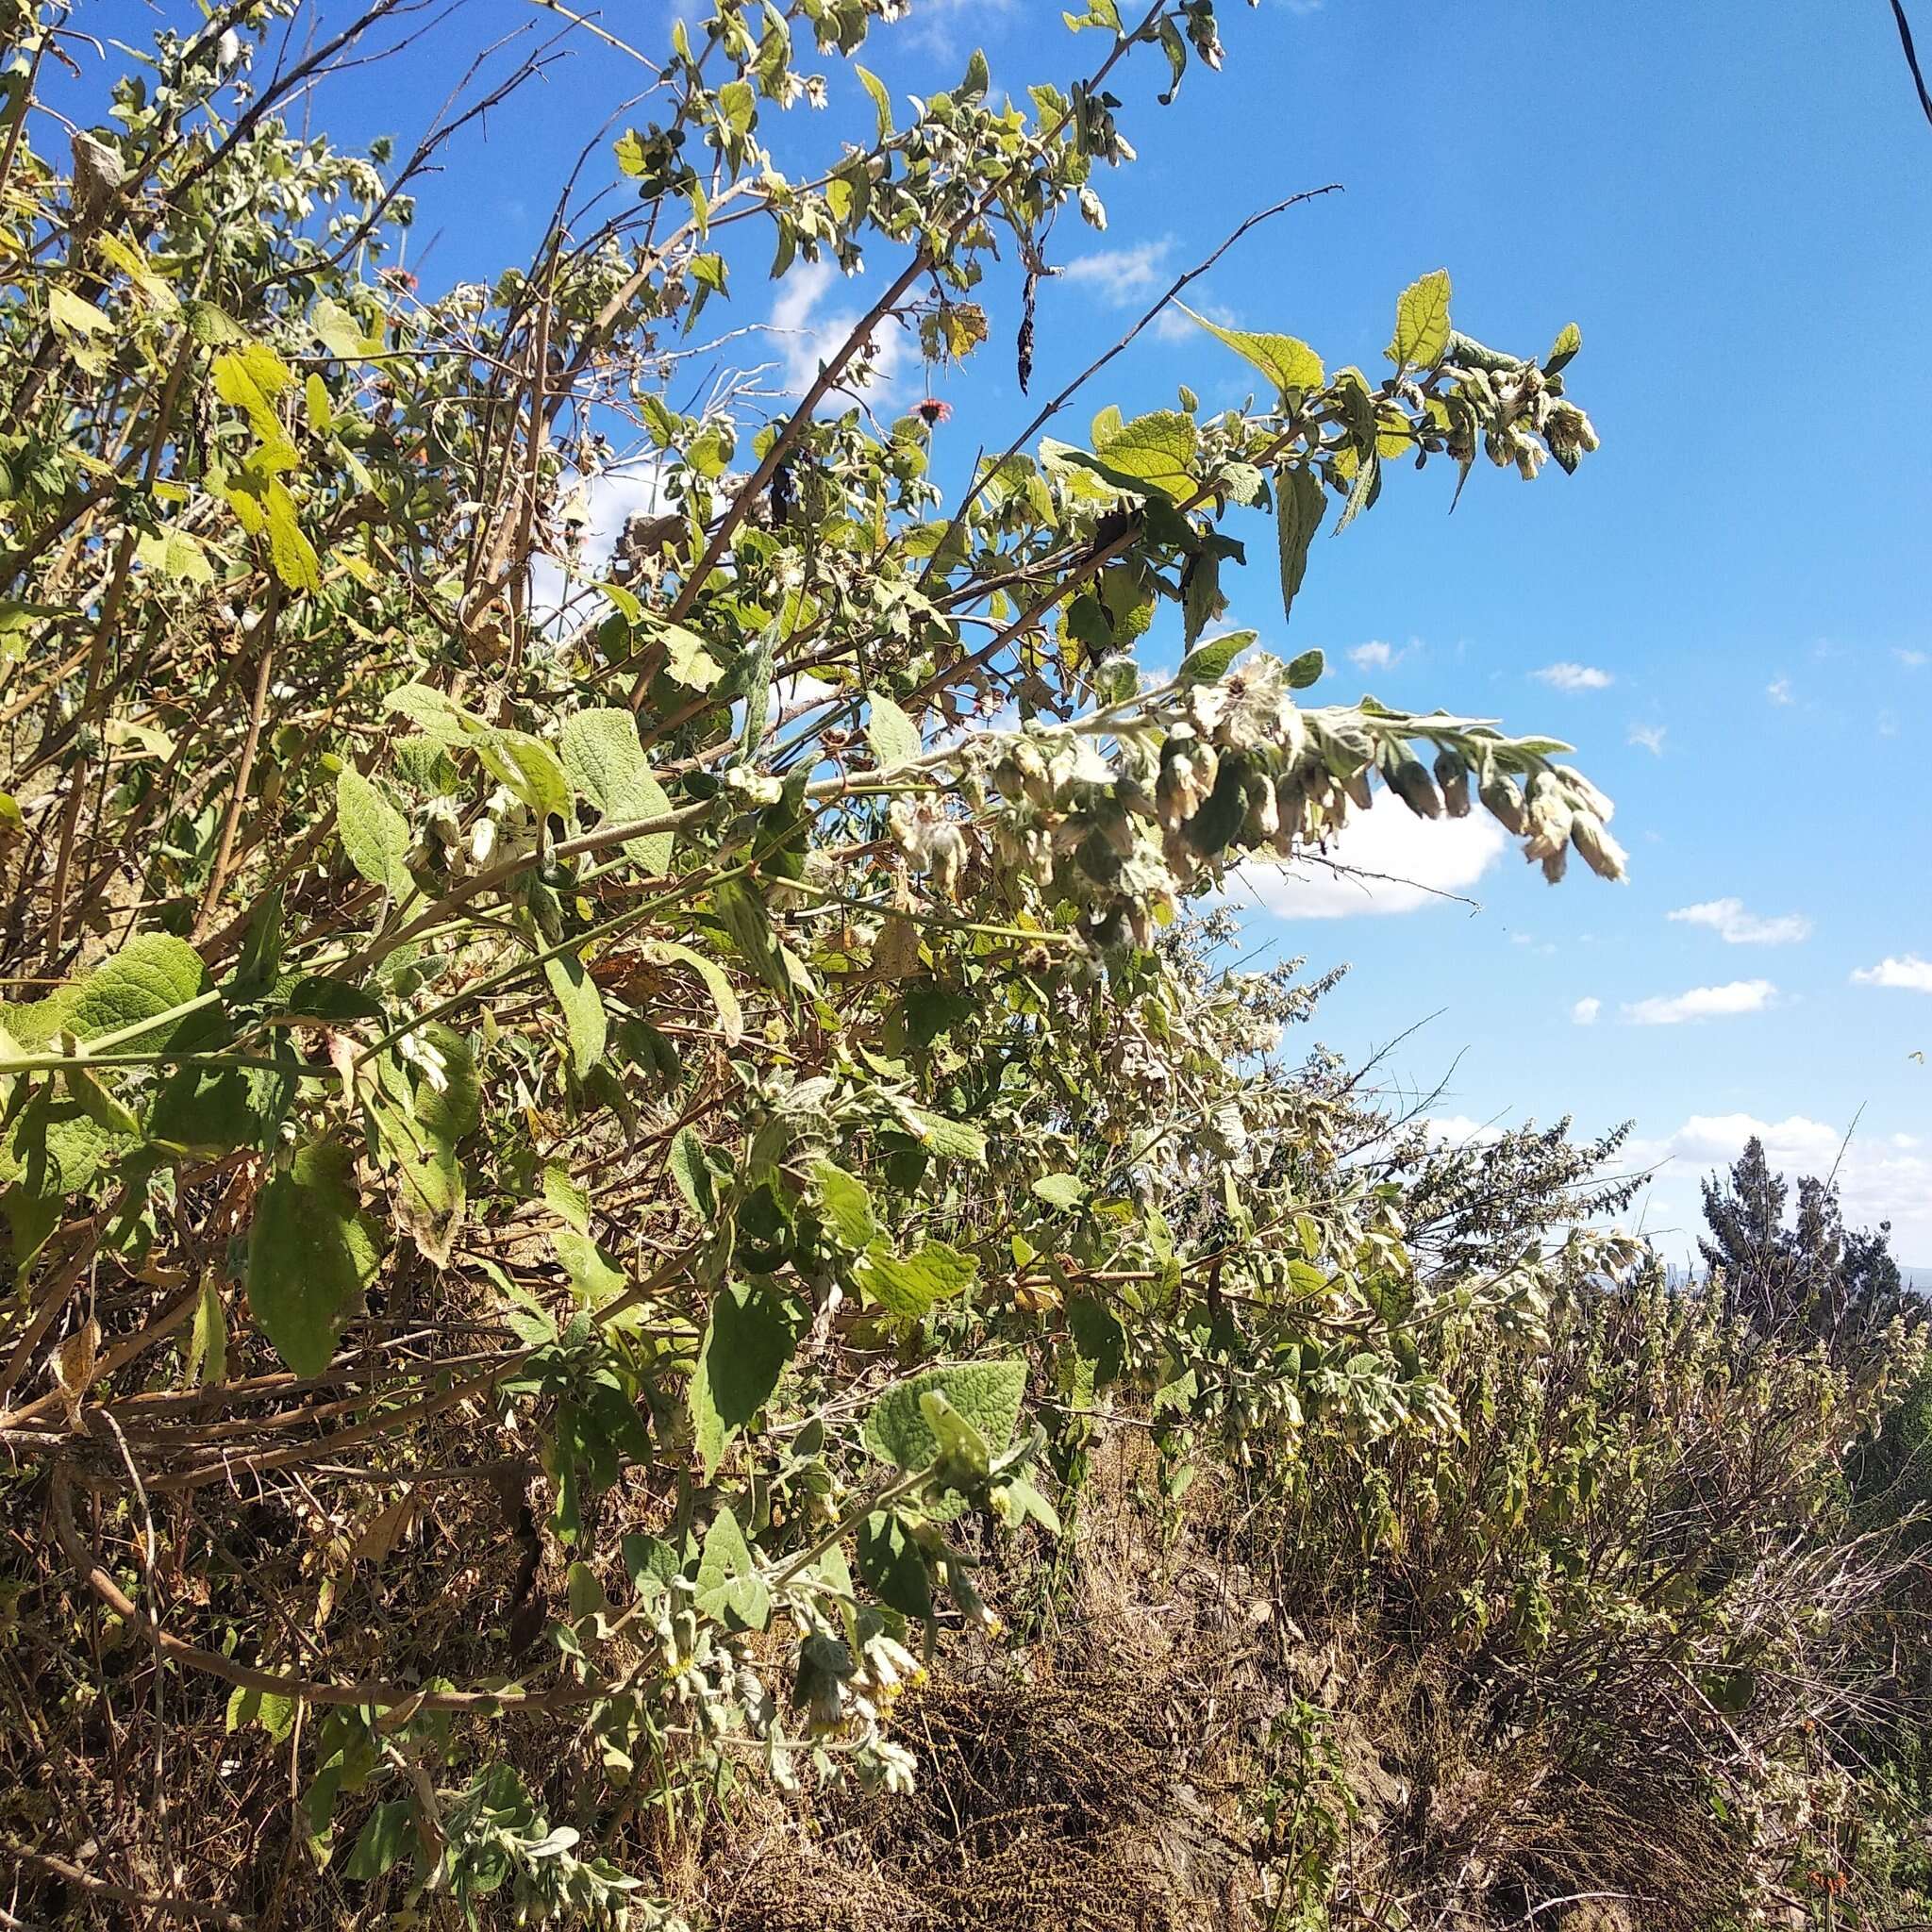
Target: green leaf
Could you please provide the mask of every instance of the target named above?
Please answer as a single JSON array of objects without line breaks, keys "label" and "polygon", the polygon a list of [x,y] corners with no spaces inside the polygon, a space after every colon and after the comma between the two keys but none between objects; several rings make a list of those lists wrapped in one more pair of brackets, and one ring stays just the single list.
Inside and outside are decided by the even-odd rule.
[{"label": "green leaf", "polygon": [[1545,375],[1557,375],[1579,353],[1582,346],[1582,336],[1579,326],[1574,322],[1566,325],[1558,334],[1543,365]]},{"label": "green leaf", "polygon": [[900,1099],[894,1103],[895,1109],[911,1132],[931,1151],[952,1158],[967,1159],[984,1166],[987,1155],[987,1141],[984,1133],[969,1124],[936,1114]]},{"label": "green leaf", "polygon": [[795,1332],[789,1311],[775,1293],[742,1284],[724,1287],[715,1295],[689,1395],[704,1479],[710,1481],[732,1437],[757,1415],[773,1392],[794,1349]]},{"label": "green leaf", "polygon": [[345,853],[360,876],[401,901],[414,891],[414,881],[405,861],[411,842],[408,821],[369,778],[346,763],[337,775],[338,831]]},{"label": "green leaf", "polygon": [[683,1568],[676,1547],[661,1539],[644,1533],[626,1533],[619,1540],[623,1562],[633,1588],[641,1600],[649,1601],[663,1593]]},{"label": "green leaf", "polygon": [[190,533],[172,526],[163,532],[142,533],[136,541],[136,558],[144,568],[179,582],[203,586],[213,583],[215,574],[206,547]]},{"label": "green leaf", "polygon": [[1091,1365],[1094,1388],[1101,1388],[1120,1377],[1126,1357],[1126,1334],[1120,1321],[1105,1304],[1091,1294],[1073,1297],[1067,1305],[1068,1326],[1080,1358]]},{"label": "green leaf", "polygon": [[489,727],[473,737],[472,745],[486,767],[541,820],[553,816],[567,821],[571,814],[571,789],[562,765],[545,741],[527,732]]},{"label": "green leaf", "polygon": [[69,336],[86,337],[112,332],[114,325],[110,318],[92,303],[58,284],[48,285],[49,316],[55,326]]},{"label": "green leaf", "polygon": [[696,635],[679,625],[665,624],[658,628],[665,654],[665,671],[675,681],[691,690],[708,691],[713,688],[724,675],[724,668]]},{"label": "green leaf", "polygon": [[550,1238],[558,1259],[570,1278],[579,1305],[594,1313],[625,1292],[630,1284],[625,1272],[608,1253],[584,1234],[573,1229],[555,1231]]},{"label": "green leaf", "polygon": [[1197,485],[1191,467],[1198,448],[1198,433],[1192,418],[1178,411],[1152,411],[1110,431],[1104,441],[1096,436],[1096,451],[1108,469],[1177,500],[1192,494]]},{"label": "green leaf", "polygon": [[1296,656],[1286,667],[1286,679],[1291,689],[1298,690],[1307,689],[1318,681],[1325,671],[1325,658],[1321,649],[1311,649]]},{"label": "green leaf", "polygon": [[1303,467],[1276,475],[1277,543],[1284,618],[1289,617],[1305,575],[1309,548],[1326,509],[1326,495],[1320,479],[1312,470]]},{"label": "green leaf", "polygon": [[868,694],[870,710],[866,730],[867,740],[881,773],[917,760],[924,749],[919,730],[912,719],[889,697],[875,691]]},{"label": "green leaf", "polygon": [[711,893],[711,908],[742,959],[762,979],[779,992],[789,992],[790,979],[778,957],[769,916],[757,889],[741,875],[721,879]]},{"label": "green leaf", "polygon": [[941,1395],[953,1410],[983,1437],[994,1457],[1006,1450],[1017,1425],[1026,1382],[1026,1364],[1018,1358],[977,1362],[929,1371],[895,1385],[874,1405],[862,1429],[866,1446],[876,1457],[909,1472],[924,1469],[937,1458],[941,1447],[924,1411],[920,1398],[931,1391]]},{"label": "green leaf", "polygon": [[288,440],[275,407],[277,398],[297,381],[292,371],[273,349],[258,341],[248,341],[239,347],[214,357],[210,375],[217,395],[225,402],[244,410],[258,440],[266,445],[286,447]]},{"label": "green leaf", "polygon": [[862,1291],[891,1313],[908,1319],[920,1319],[939,1301],[953,1299],[967,1292],[977,1279],[977,1259],[936,1240],[924,1243],[912,1257],[897,1257],[882,1242],[875,1242],[866,1253],[856,1274]]},{"label": "green leaf", "polygon": [[1447,270],[1438,270],[1414,281],[1399,297],[1394,336],[1386,354],[1400,368],[1430,369],[1441,360],[1449,344],[1451,283]]},{"label": "green leaf", "polygon": [[1258,633],[1253,630],[1239,630],[1204,641],[1185,657],[1175,676],[1182,686],[1216,681],[1226,675],[1237,658],[1257,641]]},{"label": "green leaf", "polygon": [[[653,774],[640,742],[636,720],[627,709],[607,708],[580,711],[564,722],[561,743],[563,768],[575,791],[593,805],[606,824],[618,826],[669,814],[671,802]],[[667,830],[628,841],[623,850],[647,872],[658,875],[670,870],[674,834]]]},{"label": "green leaf", "polygon": [[376,1804],[342,1867],[343,1875],[352,1880],[372,1881],[385,1875],[406,1854],[414,1836],[413,1808],[409,1800],[398,1799]]},{"label": "green leaf", "polygon": [[324,297],[316,303],[309,319],[309,325],[316,339],[335,358],[346,361],[365,359],[382,354],[384,346],[379,337],[369,336],[349,308],[331,298]]},{"label": "green leaf", "polygon": [[190,1341],[184,1357],[182,1380],[184,1387],[218,1386],[225,1380],[227,1336],[225,1315],[216,1274],[211,1270],[203,1275],[192,1325]]},{"label": "green leaf", "polygon": [[854,62],[854,71],[874,103],[877,117],[877,139],[881,144],[890,139],[893,130],[892,115],[889,92],[881,80],[863,66]]},{"label": "green leaf", "polygon": [[1247,331],[1224,327],[1176,303],[1193,321],[1241,356],[1271,380],[1285,400],[1292,393],[1320,388],[1326,378],[1322,358],[1306,342],[1286,334]]},{"label": "green leaf", "polygon": [[1041,1200],[1058,1208],[1071,1210],[1083,1205],[1091,1191],[1087,1184],[1072,1174],[1059,1173],[1036,1177],[1031,1184],[1031,1191]]},{"label": "green leaf", "polygon": [[668,1165],[680,1192],[692,1210],[708,1225],[716,1221],[718,1208],[713,1179],[702,1141],[691,1127],[687,1125],[678,1129],[672,1140],[668,1155]]},{"label": "green leaf", "polygon": [[319,1375],[326,1369],[341,1333],[362,1307],[363,1295],[379,1264],[380,1251],[375,1232],[360,1212],[350,1152],[337,1141],[321,1141],[300,1147],[290,1169],[274,1175],[258,1195],[249,1239],[244,1285],[250,1309],[281,1357],[298,1376]]},{"label": "green leaf", "polygon": [[[297,1058],[284,1035],[276,1033],[267,1052],[287,1066],[287,1074],[261,1067],[184,1066],[163,1076],[146,1123],[147,1137],[156,1142],[215,1156],[246,1146],[272,1150],[298,1091]],[[203,1009],[176,1038],[182,1049],[217,1052],[232,1042],[232,1028],[222,1015]]]},{"label": "green leaf", "polygon": [[1371,448],[1362,457],[1334,534],[1339,536],[1374,499],[1379,487],[1380,459],[1376,451]]},{"label": "green leaf", "polygon": [[771,1608],[770,1591],[755,1568],[741,1531],[729,1507],[721,1508],[707,1531],[696,1577],[695,1607],[704,1615],[733,1627],[764,1628],[769,1624]]},{"label": "green leaf", "polygon": [[590,1199],[588,1192],[575,1182],[562,1165],[556,1161],[545,1164],[541,1179],[541,1192],[546,1203],[569,1226],[579,1234],[588,1233]]},{"label": "green leaf", "polygon": [[440,1088],[425,1075],[410,1075],[393,1052],[383,1053],[359,1086],[385,1158],[397,1176],[397,1217],[427,1258],[440,1268],[448,1265],[466,1208],[466,1186],[456,1144],[477,1124],[479,1094],[473,1055],[464,1036],[440,1022],[420,1028],[420,1041],[441,1058],[443,1085]]},{"label": "green leaf", "polygon": [[929,1620],[932,1610],[929,1573],[920,1545],[896,1514],[875,1511],[867,1518],[857,1535],[857,1553],[860,1576],[885,1605],[912,1619]]},{"label": "green leaf", "polygon": [[566,1020],[572,1072],[581,1081],[604,1056],[608,1024],[599,990],[576,953],[554,954],[543,961],[544,975]]},{"label": "green leaf", "polygon": [[130,1050],[158,1051],[169,1045],[188,1015],[147,1027],[142,1024],[198,998],[207,989],[207,971],[199,955],[185,941],[169,934],[142,934],[78,980],[13,1015],[8,1023],[23,1042],[43,1041],[61,1029],[70,1030],[84,1041],[108,1033],[128,1035],[125,1042]]},{"label": "green leaf", "polygon": [[845,1247],[861,1253],[870,1246],[878,1229],[870,1192],[859,1179],[829,1160],[821,1158],[811,1169],[824,1223]]}]

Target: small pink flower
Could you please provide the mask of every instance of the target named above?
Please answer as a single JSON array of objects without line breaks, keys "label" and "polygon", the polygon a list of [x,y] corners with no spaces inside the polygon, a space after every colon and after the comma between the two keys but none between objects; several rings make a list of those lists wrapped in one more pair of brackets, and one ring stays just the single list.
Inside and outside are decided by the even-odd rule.
[{"label": "small pink flower", "polygon": [[949,421],[953,413],[951,406],[943,400],[928,397],[916,404],[914,412],[928,428]]}]

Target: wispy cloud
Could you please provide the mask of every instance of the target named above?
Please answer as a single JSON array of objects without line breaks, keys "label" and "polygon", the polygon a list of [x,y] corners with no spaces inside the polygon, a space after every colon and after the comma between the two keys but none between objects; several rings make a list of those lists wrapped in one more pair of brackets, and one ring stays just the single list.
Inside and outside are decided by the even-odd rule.
[{"label": "wispy cloud", "polygon": [[[779,381],[785,394],[801,394],[814,382],[823,362],[837,352],[862,317],[857,307],[819,312],[839,272],[830,261],[798,263],[788,273],[774,302],[768,326],[779,339],[784,360]],[[872,392],[880,396],[890,391],[905,363],[908,344],[906,332],[893,322],[875,329],[872,339]]]},{"label": "wispy cloud", "polygon": [[1920,669],[1932,661],[1932,658],[1924,650],[1908,648],[1896,648],[1892,654],[1902,665],[1908,669]]},{"label": "wispy cloud", "polygon": [[1932,961],[1911,954],[1886,958],[1875,967],[1855,970],[1851,975],[1853,984],[1932,993]]},{"label": "wispy cloud", "polygon": [[1365,672],[1390,669],[1408,655],[1407,650],[1379,640],[1372,640],[1348,649],[1345,655],[1353,665]]},{"label": "wispy cloud", "polygon": [[1667,727],[1662,725],[1648,726],[1640,724],[1633,724],[1628,732],[1627,742],[1647,750],[1654,756],[1659,758],[1663,756]]},{"label": "wispy cloud", "polygon": [[1749,913],[1741,900],[1732,895],[1671,910],[1666,916],[1671,922],[1701,926],[1716,931],[1727,944],[1785,944],[1800,942],[1810,936],[1813,926],[1809,917],[1797,913],[1767,917]]},{"label": "wispy cloud", "polygon": [[1737,1016],[1764,1010],[1775,997],[1777,988],[1768,980],[1755,979],[1716,986],[1693,988],[1675,995],[1654,997],[1623,1006],[1622,1014],[1626,1023],[1641,1025],[1672,1025],[1708,1019]]},{"label": "wispy cloud", "polygon": [[1601,1012],[1603,1001],[1594,996],[1587,996],[1576,1001],[1571,1008],[1571,1018],[1575,1024],[1586,1026],[1594,1025]]},{"label": "wispy cloud", "polygon": [[1599,668],[1570,661],[1560,661],[1539,669],[1530,674],[1536,679],[1557,690],[1569,692],[1595,691],[1609,688],[1615,680],[1610,674]]},{"label": "wispy cloud", "polygon": [[1766,686],[1766,695],[1774,706],[1790,706],[1795,702],[1790,681],[1788,675],[1781,674]]},{"label": "wispy cloud", "polygon": [[[1164,264],[1174,244],[1172,235],[1132,245],[1098,250],[1075,258],[1062,266],[1058,280],[1090,288],[1109,306],[1123,307],[1154,291],[1166,279]],[[1191,333],[1194,326],[1177,313],[1174,320]]]}]

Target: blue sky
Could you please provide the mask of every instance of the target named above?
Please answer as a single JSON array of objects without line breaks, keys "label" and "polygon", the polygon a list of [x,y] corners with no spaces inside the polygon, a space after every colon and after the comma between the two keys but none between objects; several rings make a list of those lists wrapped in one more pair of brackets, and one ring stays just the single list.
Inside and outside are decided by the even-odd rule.
[{"label": "blue sky", "polygon": [[[1569,380],[1604,440],[1574,479],[1477,471],[1452,519],[1449,473],[1392,475],[1376,510],[1316,550],[1288,634],[1265,563],[1234,581],[1230,618],[1275,646],[1324,646],[1334,667],[1315,696],[1481,712],[1564,737],[1617,805],[1634,877],[1612,889],[1575,870],[1553,891],[1494,837],[1412,824],[1391,800],[1369,820],[1358,862],[1454,889],[1481,909],[1422,893],[1266,889],[1249,919],[1253,941],[1355,969],[1317,1023],[1321,1037],[1357,1056],[1433,1014],[1391,1064],[1462,1125],[1572,1112],[1586,1129],[1635,1119],[1641,1158],[1669,1162],[1641,1210],[1674,1256],[1692,1239],[1697,1178],[1758,1124],[1788,1167],[1826,1169],[1857,1115],[1840,1174],[1855,1219],[1892,1218],[1904,1259],[1932,1267],[1932,1071],[1907,1056],[1932,1047],[1932,788],[1923,775],[1932,688],[1932,486],[1921,441],[1932,397],[1920,327],[1932,301],[1932,152],[1885,5],[1562,8],[1514,0],[1424,12],[1386,0],[1224,0],[1224,72],[1191,71],[1174,108],[1153,107],[1154,58],[1120,89],[1141,163],[1102,182],[1111,220],[1104,237],[1063,223],[1041,311],[1037,397],[1051,392],[1252,209],[1332,179],[1347,191],[1259,229],[1191,291],[1216,316],[1304,336],[1335,364],[1375,364],[1402,285],[1446,265],[1458,326],[1506,348],[1539,352],[1573,318],[1586,340]],[[535,242],[559,175],[640,71],[588,41],[541,87],[466,142],[423,195],[416,251],[428,284],[488,275]],[[1048,0],[915,0],[908,22],[876,34],[864,58],[899,94],[935,91],[982,44],[999,88],[1085,72],[1100,41],[1068,35]],[[480,0],[428,47],[335,85],[317,117],[342,142],[417,128],[489,29],[531,17],[515,0]],[[1185,379],[1212,406],[1245,394],[1244,367],[1192,329],[1150,329],[1069,413],[1075,435],[1099,406],[1157,407]],[[1025,420],[1009,360],[1011,291],[995,281],[995,347],[937,385],[958,412],[941,434],[958,469]],[[791,325],[763,354],[795,369],[865,293],[818,275],[772,290],[761,255],[734,264],[735,319]],[[785,116],[779,156],[802,166],[870,116],[829,61],[835,110]],[[673,9],[653,0],[607,18],[647,53],[666,36]],[[104,0],[87,25],[135,36],[145,9]]]}]

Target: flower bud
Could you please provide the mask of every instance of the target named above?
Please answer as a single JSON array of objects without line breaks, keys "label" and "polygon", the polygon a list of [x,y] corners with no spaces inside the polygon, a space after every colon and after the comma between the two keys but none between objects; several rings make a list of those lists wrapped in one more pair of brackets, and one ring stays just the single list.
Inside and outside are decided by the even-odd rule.
[{"label": "flower bud", "polygon": [[1389,776],[1389,785],[1417,816],[1429,819],[1441,818],[1442,811],[1442,803],[1427,772],[1418,760],[1406,757]]},{"label": "flower bud", "polygon": [[1524,810],[1522,795],[1513,782],[1506,775],[1493,773],[1479,783],[1479,794],[1486,808],[1512,834],[1522,834],[1525,828]]},{"label": "flower bud", "polygon": [[1595,814],[1588,810],[1579,810],[1574,814],[1571,829],[1572,841],[1593,872],[1600,877],[1614,882],[1623,880],[1626,872],[1627,855],[1615,839],[1608,833]]},{"label": "flower bud", "polygon": [[1441,791],[1444,807],[1451,818],[1462,818],[1469,815],[1471,808],[1469,770],[1458,755],[1444,748],[1435,759],[1435,774]]}]

